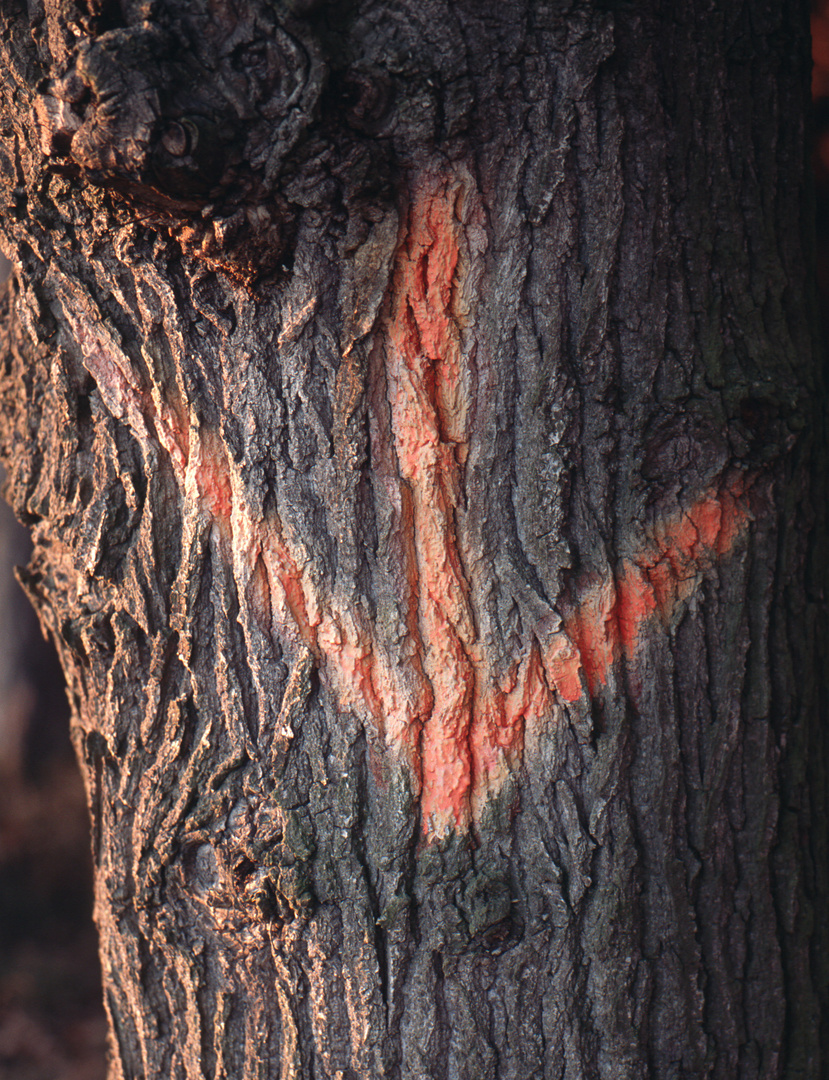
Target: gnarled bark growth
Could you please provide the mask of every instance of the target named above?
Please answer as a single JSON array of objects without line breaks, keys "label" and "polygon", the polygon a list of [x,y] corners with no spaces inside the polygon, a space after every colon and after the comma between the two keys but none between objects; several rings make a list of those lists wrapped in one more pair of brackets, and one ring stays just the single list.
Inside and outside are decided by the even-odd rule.
[{"label": "gnarled bark growth", "polygon": [[817,563],[824,456],[808,286],[803,136],[809,45],[798,5],[419,1],[326,3],[91,0],[5,1],[2,17],[2,233],[20,268],[5,298],[3,390],[8,495],[37,542],[23,581],[62,652],[92,817],[99,930],[112,1035],[112,1077],[670,1078],[820,1076],[826,1060],[826,737],[821,727],[816,644],[825,622],[825,569]]}]

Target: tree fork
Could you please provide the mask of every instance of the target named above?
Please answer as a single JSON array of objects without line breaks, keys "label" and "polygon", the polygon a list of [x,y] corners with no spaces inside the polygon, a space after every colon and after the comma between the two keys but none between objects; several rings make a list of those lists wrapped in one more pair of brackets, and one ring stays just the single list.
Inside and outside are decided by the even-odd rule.
[{"label": "tree fork", "polygon": [[5,292],[1,382],[7,496],[36,541],[22,581],[60,652],[73,709],[73,734],[89,797],[112,1078],[611,1078],[822,1077],[827,1061],[827,745],[818,649],[826,640],[825,436],[812,289],[804,132],[809,64],[807,5],[587,2],[354,0],[348,3],[178,0],[3,0],[0,234],[18,270]]}]

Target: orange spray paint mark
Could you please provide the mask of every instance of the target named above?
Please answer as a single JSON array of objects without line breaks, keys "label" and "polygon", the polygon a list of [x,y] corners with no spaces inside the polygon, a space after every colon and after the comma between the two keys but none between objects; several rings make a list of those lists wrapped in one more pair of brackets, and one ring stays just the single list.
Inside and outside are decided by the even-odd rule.
[{"label": "orange spray paint mark", "polygon": [[459,298],[470,263],[463,216],[476,201],[470,177],[425,176],[414,191],[405,236],[398,251],[382,371],[390,414],[389,430],[382,427],[382,402],[374,405],[373,446],[378,447],[378,482],[389,491],[411,540],[404,575],[408,585],[406,604],[417,612],[414,624],[420,647],[418,663],[432,691],[420,701],[429,711],[410,714],[421,730],[422,820],[426,835],[467,827],[471,810],[478,810],[508,774],[513,759],[522,752],[525,724],[550,714],[554,701],[570,705],[606,685],[611,668],[623,656],[632,656],[648,621],[658,613],[667,619],[708,560],[729,550],[744,521],[730,492],[709,496],[666,525],[660,536],[624,565],[617,577],[580,584],[562,631],[517,660],[509,677],[497,682],[477,634],[469,586],[464,573],[465,541],[457,519],[474,393],[470,356],[463,351]]},{"label": "orange spray paint mark", "polygon": [[231,481],[226,451],[216,432],[203,428],[189,464],[193,472],[199,500],[219,526],[223,536],[230,539],[232,535],[231,520],[233,501]]},{"label": "orange spray paint mark", "polygon": [[580,653],[572,636],[565,633],[558,633],[542,652],[541,657],[543,670],[548,684],[565,704],[572,704],[580,700],[584,693],[582,677],[583,667]]},{"label": "orange spray paint mark", "polygon": [[338,611],[322,605],[307,570],[302,569],[294,556],[277,520],[271,519],[261,523],[255,533],[257,546],[256,573],[265,580],[270,606],[266,607],[261,597],[257,599],[259,610],[272,618],[272,626],[263,627],[268,633],[275,629],[284,642],[303,645],[311,650],[340,707],[354,712],[373,723],[379,733],[411,762],[417,758],[417,717],[428,708],[408,672],[395,670],[375,643],[368,619],[357,610]]},{"label": "orange spray paint mark", "polygon": [[464,219],[476,214],[471,176],[424,176],[413,192],[406,233],[397,255],[385,347],[385,370],[397,475],[391,482],[403,482],[410,493],[413,541],[408,574],[417,615],[421,668],[431,688],[431,710],[416,720],[422,729],[421,812],[425,831],[443,835],[451,828],[468,826],[471,804],[477,730],[492,727],[479,719],[492,713],[486,666],[477,645],[469,588],[463,569],[462,538],[458,535],[457,510],[467,449],[470,390],[469,360],[463,353],[457,298],[459,265],[467,263]]},{"label": "orange spray paint mark", "polygon": [[102,338],[86,336],[87,363],[111,408],[143,432],[154,427],[184,487],[213,518],[246,579],[245,603],[265,633],[277,635],[288,648],[303,646],[312,652],[337,706],[363,717],[420,784],[421,815],[426,838],[466,829],[512,773],[523,755],[525,727],[551,716],[554,710],[600,693],[620,659],[633,657],[654,620],[670,621],[707,566],[730,551],[749,518],[739,483],[702,497],[687,511],[660,522],[638,552],[623,562],[615,576],[595,577],[577,584],[560,628],[552,634],[542,625],[531,628],[525,655],[517,656],[507,672],[496,678],[477,627],[464,566],[472,561],[458,513],[476,388],[471,354],[462,334],[471,314],[462,299],[478,265],[467,235],[484,220],[471,175],[423,175],[416,185],[394,267],[387,319],[372,355],[369,389],[373,482],[392,518],[386,554],[400,582],[399,611],[407,631],[404,651],[393,662],[380,642],[369,617],[357,604],[339,608],[316,587],[303,542],[287,537],[277,516],[256,519],[234,498],[229,459],[218,435],[203,428],[192,441],[174,411],[150,399]]},{"label": "orange spray paint mark", "polygon": [[742,501],[742,481],[706,495],[688,509],[662,521],[655,530],[655,535],[633,559],[625,560],[617,577],[579,589],[573,610],[565,621],[565,631],[578,648],[591,696],[607,681],[611,667],[623,656],[632,659],[652,616],[659,615],[665,624],[672,619],[679,605],[691,595],[702,572],[730,551],[749,520],[748,509]]},{"label": "orange spray paint mark", "polygon": [[284,597],[283,619],[314,652],[340,705],[364,715],[420,779],[422,827],[427,838],[466,828],[508,777],[523,752],[524,727],[550,715],[556,702],[567,705],[599,692],[621,656],[633,657],[650,619],[669,619],[704,567],[731,548],[747,517],[736,489],[707,495],[686,512],[666,521],[639,553],[623,564],[617,577],[581,583],[560,632],[549,636],[538,629],[525,656],[517,658],[508,675],[496,680],[476,629],[469,586],[464,573],[465,540],[457,518],[474,392],[470,356],[464,353],[459,295],[472,261],[463,236],[467,218],[477,212],[469,176],[429,177],[416,189],[396,261],[388,321],[374,357],[369,393],[373,478],[393,511],[397,527],[389,534],[401,580],[400,606],[413,648],[404,665],[392,665],[386,657],[367,618],[359,610],[335,611],[320,609],[283,540],[262,544],[274,591]]}]

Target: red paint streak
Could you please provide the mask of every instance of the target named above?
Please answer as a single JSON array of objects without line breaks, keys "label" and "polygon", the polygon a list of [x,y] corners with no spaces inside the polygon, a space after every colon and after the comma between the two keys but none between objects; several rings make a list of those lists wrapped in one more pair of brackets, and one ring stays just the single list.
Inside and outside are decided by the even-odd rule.
[{"label": "red paint streak", "polygon": [[455,312],[456,274],[464,242],[463,223],[457,215],[468,193],[461,177],[427,176],[414,191],[405,237],[397,253],[385,352],[385,369],[397,472],[410,493],[413,537],[412,563],[407,573],[416,606],[420,664],[431,688],[431,708],[416,720],[422,728],[422,816],[425,830],[442,834],[452,827],[464,828],[469,821],[473,759],[470,732],[477,731],[476,712],[491,707],[481,689],[484,672],[474,647],[476,636],[457,532],[456,513],[468,435],[468,373]]},{"label": "red paint streak", "polygon": [[542,652],[542,660],[543,670],[549,685],[564,703],[572,704],[581,699],[584,693],[582,674],[583,669],[580,652],[573,638],[564,633],[556,634],[550,644]]},{"label": "red paint streak", "polygon": [[311,650],[337,706],[368,722],[420,786],[422,826],[427,839],[467,828],[521,762],[526,725],[542,722],[560,708],[602,692],[615,664],[634,657],[651,627],[671,622],[706,568],[732,550],[749,517],[740,481],[706,494],[688,509],[658,523],[636,553],[622,562],[614,577],[585,579],[576,585],[561,625],[553,634],[545,624],[531,628],[525,653],[497,678],[478,632],[464,565],[474,562],[460,523],[459,503],[475,392],[471,357],[461,334],[468,315],[460,298],[475,266],[466,231],[483,217],[470,175],[424,176],[416,186],[394,268],[387,320],[371,357],[369,394],[373,480],[390,516],[386,557],[400,583],[399,610],[408,632],[394,660],[383,647],[367,614],[354,604],[326,602],[313,579],[313,563],[301,538],[288,537],[278,516],[256,519],[234,497],[230,463],[218,434],[204,427],[192,442],[176,411],[147,394],[104,339],[76,328],[89,367],[109,407],[145,437],[154,432],[171,457],[183,489],[217,522],[224,550],[244,579],[248,609],[266,634],[278,636],[289,653],[300,645]]},{"label": "red paint streak", "polygon": [[259,609],[273,620],[273,626],[262,626],[266,632],[276,632],[284,642],[304,645],[311,650],[340,707],[371,721],[382,736],[410,762],[416,758],[417,716],[427,707],[418,691],[417,680],[411,680],[409,672],[394,669],[374,642],[369,621],[356,610],[336,611],[322,606],[307,569],[302,570],[277,520],[262,522],[256,532],[258,574],[264,575],[270,606],[266,608],[261,598],[257,601]]},{"label": "red paint streak", "polygon": [[321,620],[315,604],[313,594],[286,542],[278,519],[270,519],[261,523],[257,531],[258,555],[264,566],[271,598],[273,617],[281,634],[302,644],[317,653],[316,631]]},{"label": "red paint streak", "polygon": [[[388,746],[420,776],[422,826],[427,837],[442,836],[479,818],[489,796],[498,790],[521,758],[525,725],[549,717],[556,701],[566,705],[599,693],[621,657],[633,658],[654,619],[667,623],[694,589],[700,573],[731,550],[750,517],[738,485],[705,496],[687,510],[661,523],[635,557],[625,561],[615,578],[582,581],[561,631],[545,638],[540,627],[529,649],[499,681],[492,675],[483,645],[476,638],[452,514],[458,462],[446,454],[433,426],[438,406],[419,387],[402,352],[397,361],[387,358],[391,402],[392,432],[396,446],[417,450],[398,459],[402,483],[395,495],[400,514],[400,566],[405,570],[403,603],[410,607],[411,641],[421,645],[400,668],[389,663],[367,618],[358,610],[336,611],[320,606],[317,592],[275,521],[261,523],[255,531],[257,546],[249,601],[261,619],[272,621],[281,638],[303,643],[313,651],[340,706],[371,721]],[[211,476],[206,459],[197,471],[206,505],[222,516],[230,512],[230,483],[221,472]],[[426,433],[418,443],[410,428],[416,424]]]},{"label": "red paint streak", "polygon": [[576,605],[565,622],[566,632],[578,648],[591,697],[606,683],[612,666],[623,656],[632,659],[653,616],[659,615],[665,624],[672,619],[677,609],[692,593],[702,572],[730,551],[749,520],[749,512],[742,498],[744,493],[741,479],[717,492],[710,492],[689,508],[660,523],[653,537],[633,559],[625,560],[616,579],[584,585],[578,591]]},{"label": "red paint streak", "polygon": [[566,633],[573,642],[578,652],[586,681],[589,695],[594,696],[600,683],[604,682],[618,652],[618,623],[616,618],[614,582],[609,580],[596,584],[591,584],[580,592],[576,607],[565,623]]},{"label": "red paint streak", "polygon": [[475,707],[475,720],[470,741],[473,764],[474,785],[472,795],[474,817],[479,820],[489,797],[498,791],[520,763],[524,748],[524,735],[526,722],[551,714],[553,704],[539,645],[534,641],[528,654],[514,664],[510,672],[498,682],[481,678],[478,683],[478,697]]},{"label": "red paint streak", "polygon": [[632,657],[652,619],[669,620],[705,566],[729,551],[748,518],[736,487],[711,494],[660,526],[636,556],[624,562],[615,578],[581,582],[560,631],[550,636],[538,630],[527,651],[499,681],[491,670],[486,649],[478,638],[464,569],[464,537],[457,521],[466,455],[471,393],[470,357],[463,350],[458,297],[469,262],[458,205],[471,197],[460,178],[428,177],[417,188],[396,260],[388,323],[372,359],[370,401],[373,475],[393,512],[389,556],[399,569],[401,602],[412,650],[401,665],[391,664],[362,613],[319,610],[311,621],[312,589],[300,581],[299,569],[283,541],[269,547],[272,587],[285,596],[284,626],[292,624],[315,653],[341,707],[370,719],[386,743],[420,777],[422,826],[427,837],[465,829],[513,771],[522,754],[525,726],[550,716],[556,702],[568,706],[599,692],[622,656]]},{"label": "red paint streak", "polygon": [[617,630],[614,645],[621,648],[625,655],[632,656],[641,631],[646,621],[657,611],[659,606],[654,586],[647,572],[634,562],[625,562],[616,584],[616,599],[614,612]]},{"label": "red paint streak", "polygon": [[233,506],[232,487],[226,451],[216,433],[209,429],[203,429],[189,465],[194,469],[195,481],[200,501],[216,522],[225,536],[231,538],[231,517]]}]

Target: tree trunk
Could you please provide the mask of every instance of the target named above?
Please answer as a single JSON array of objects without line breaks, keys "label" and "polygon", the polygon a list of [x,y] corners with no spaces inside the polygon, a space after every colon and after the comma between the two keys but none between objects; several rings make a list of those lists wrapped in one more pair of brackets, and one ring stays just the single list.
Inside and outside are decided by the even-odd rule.
[{"label": "tree trunk", "polygon": [[6,294],[2,384],[7,495],[36,540],[24,584],[62,653],[92,820],[98,926],[111,1031],[111,1078],[401,1078],[421,1080],[824,1077],[827,1066],[827,742],[817,643],[825,638],[825,448],[809,262],[811,223],[803,144],[809,68],[806,4],[517,0],[354,0],[350,2],[146,0],[3,0],[2,233],[18,269]]}]

